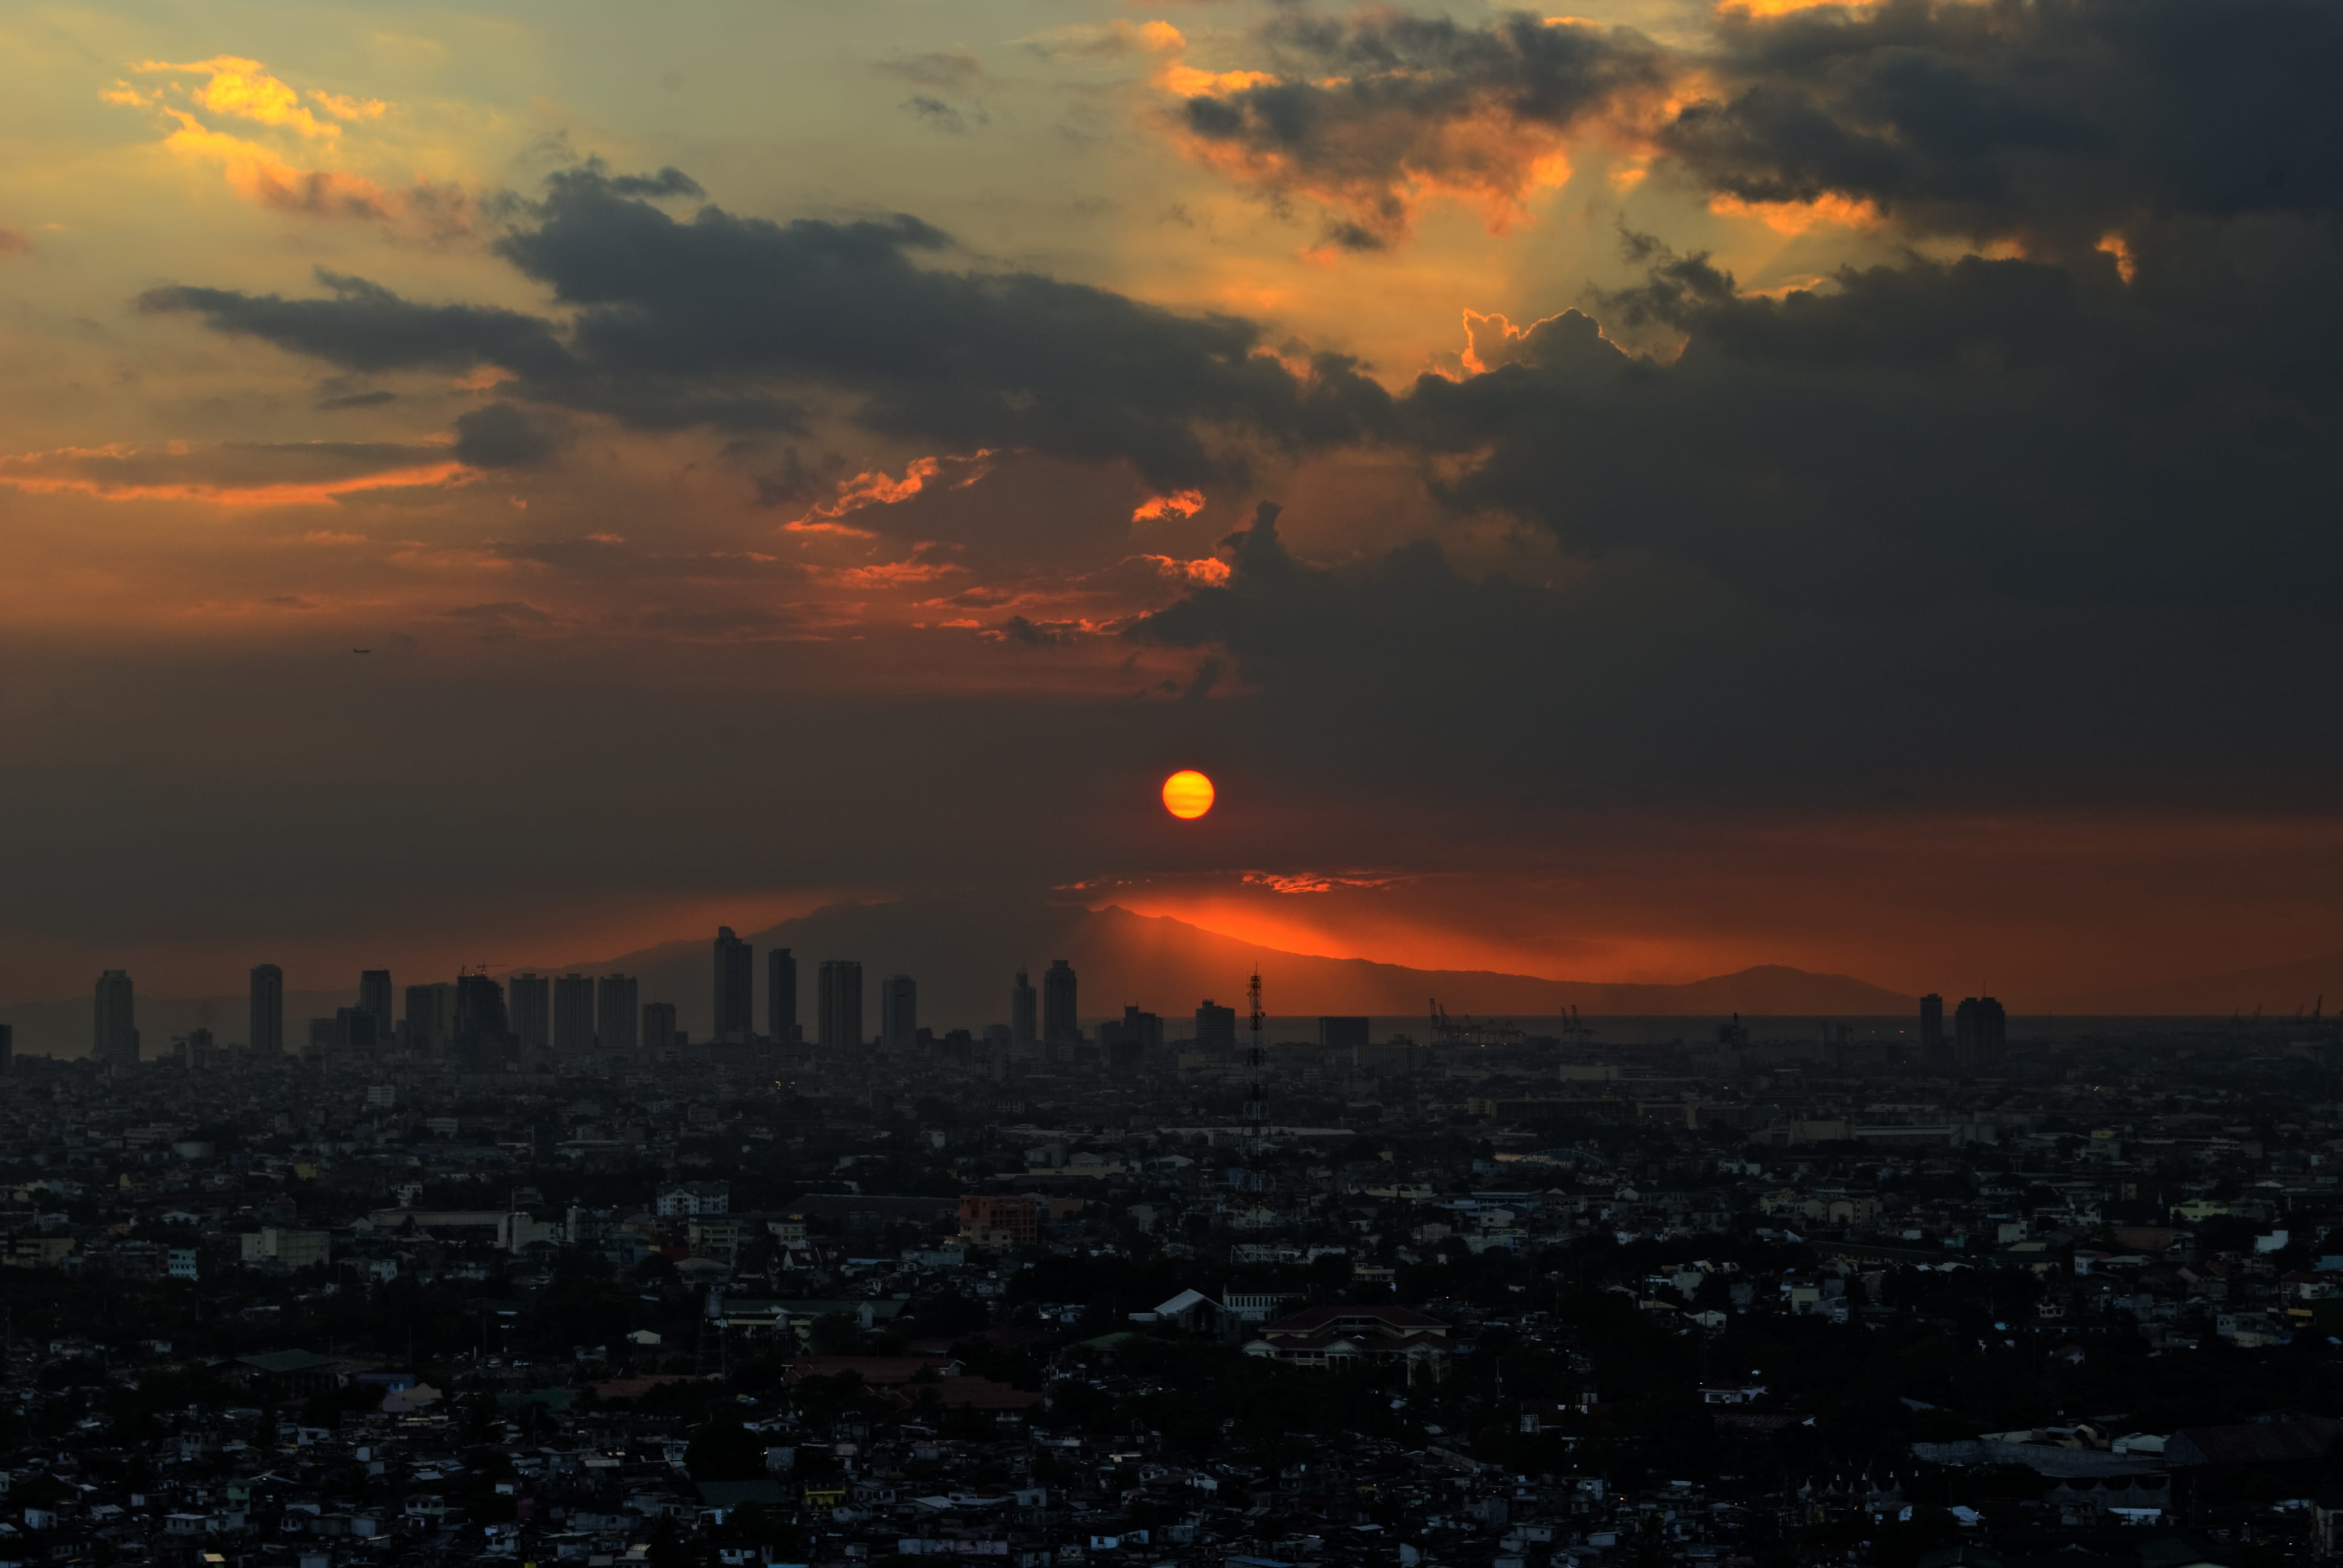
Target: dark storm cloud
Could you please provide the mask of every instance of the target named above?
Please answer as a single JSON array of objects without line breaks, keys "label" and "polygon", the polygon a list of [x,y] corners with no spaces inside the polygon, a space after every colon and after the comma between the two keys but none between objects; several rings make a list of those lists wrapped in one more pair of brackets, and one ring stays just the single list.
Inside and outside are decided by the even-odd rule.
[{"label": "dark storm cloud", "polygon": [[530,421],[527,415],[510,404],[498,402],[466,413],[456,419],[457,456],[467,464],[480,467],[522,467],[539,463],[551,455],[558,445],[557,438]]},{"label": "dark storm cloud", "polygon": [[414,483],[447,465],[449,454],[446,447],[426,444],[314,441],[134,447],[74,447],[0,457],[0,485],[39,490],[66,490],[115,498],[147,497],[212,500],[262,498],[273,492],[309,491],[314,498],[353,496],[376,480],[385,487]]},{"label": "dark storm cloud", "polygon": [[[2343,306],[2329,95],[2299,78],[2323,15],[2280,0],[1938,6],[1892,0],[1877,9],[1722,22],[1708,75],[1716,90],[1666,133],[1679,166],[1751,200],[1859,197],[1881,204],[1890,241],[1960,223],[2026,232],[2033,259],[1896,259],[1776,297],[1750,297],[1712,259],[1631,238],[1642,277],[1476,355],[1494,369],[1385,397],[1340,360],[1299,377],[1263,356],[1253,324],[1181,316],[1036,275],[955,270],[946,237],[914,219],[773,224],[707,207],[679,218],[587,170],[562,176],[501,253],[562,303],[564,323],[403,303],[338,279],[334,299],[293,302],[181,289],[178,306],[356,369],[396,309],[412,311],[428,364],[508,364],[509,397],[562,402],[616,387],[675,417],[695,399],[789,399],[809,386],[852,395],[867,427],[953,452],[1023,447],[1070,461],[1126,457],[1166,487],[1222,474],[1221,440],[1276,450],[1370,441],[1419,457],[1430,493],[1459,517],[1511,518],[1541,538],[1534,577],[1467,573],[1429,542],[1334,569],[1296,557],[1269,512],[1227,540],[1228,582],[1194,588],[1131,635],[1200,660],[1182,722],[1255,724],[1283,749],[1442,799],[1470,790],[1619,800],[1659,796],[2246,800],[2325,789],[2338,747],[2318,719],[2343,668],[2333,621],[2343,538],[2331,525],[2332,455],[2343,447]],[[1642,55],[1609,35],[1542,26],[1517,38],[1378,15],[1350,25],[1291,21],[1272,31],[1311,91],[1192,108],[1197,134],[1316,158],[1348,80],[1383,83],[1403,128],[1488,111],[1542,125],[1641,83]],[[884,509],[908,538],[953,538],[939,516],[1008,497],[1014,463],[984,482]],[[2227,26],[2272,48],[2268,100],[2247,104]],[[632,569],[573,543],[513,548],[558,570]],[[1066,628],[1012,618],[991,628],[1009,648],[1040,645]],[[1091,514],[1051,491],[1017,508],[1091,529]],[[1576,76],[1530,59],[1547,47],[1591,50]],[[801,461],[772,475],[775,501],[810,493]],[[2296,128],[2289,162],[2264,156],[2270,126]],[[2091,248],[2119,213],[2123,254]]]},{"label": "dark storm cloud", "polygon": [[378,407],[397,400],[397,394],[378,389],[370,391],[331,395],[318,400],[313,407],[322,411],[336,411]]},{"label": "dark storm cloud", "polygon": [[1805,201],[1827,194],[1875,201],[1907,225],[1970,236],[2018,232],[2091,241],[2136,218],[2276,211],[2331,212],[2343,187],[2343,97],[2332,89],[2333,63],[2343,56],[2343,10],[2322,0],[1885,0],[1875,6],[1825,7],[1771,17],[1724,13],[1704,64],[1722,91],[1686,106],[1662,142],[1711,187],[1756,201]]},{"label": "dark storm cloud", "polygon": [[1039,624],[1023,616],[1010,616],[999,629],[1006,641],[1028,647],[1051,647],[1070,644],[1076,639],[1076,631],[1062,624]]},{"label": "dark storm cloud", "polygon": [[[610,191],[623,197],[680,197],[698,198],[705,196],[705,190],[697,181],[672,166],[667,166],[651,176],[607,176]],[[598,164],[593,166],[599,172]]]},{"label": "dark storm cloud", "polygon": [[198,315],[215,330],[264,340],[349,370],[374,372],[405,369],[465,370],[487,363],[539,379],[560,379],[576,369],[548,322],[502,307],[415,304],[370,281],[318,268],[316,275],[331,297],[295,299],[216,288],[173,286],[147,290],[136,303],[147,313],[186,312]]},{"label": "dark storm cloud", "polygon": [[980,105],[972,105],[964,112],[953,104],[931,95],[920,94],[905,100],[900,107],[928,128],[946,135],[967,135],[972,124],[979,126],[990,124],[990,113]]},{"label": "dark storm cloud", "polygon": [[2012,596],[1853,599],[1825,607],[1771,603],[1678,556],[1632,546],[1609,552],[1567,585],[1542,588],[1503,574],[1466,575],[1429,541],[1339,568],[1298,560],[1274,534],[1274,510],[1229,541],[1232,577],[1131,628],[1131,641],[1224,657],[1253,695],[1199,705],[1221,730],[1275,735],[1278,750],[1346,796],[1368,785],[1388,800],[1468,817],[1483,836],[1506,832],[1510,811],[1680,802],[1757,807],[2111,808],[2140,805],[2318,806],[2343,748],[2330,733],[2290,730],[2288,714],[2312,711],[2343,670],[2328,625],[2240,604],[2210,604],[2181,617],[2157,607],[2077,601],[2049,608]]},{"label": "dark storm cloud", "polygon": [[2338,433],[2337,396],[2318,367],[2343,345],[2337,312],[2323,285],[2281,299],[2256,285],[2291,269],[2306,285],[2342,260],[2328,231],[2174,243],[2143,259],[2131,285],[2104,256],[2075,266],[1976,258],[1845,271],[1828,291],[1748,298],[1704,258],[1652,255],[1647,281],[1599,307],[1615,322],[1664,327],[1685,342],[1673,361],[1626,354],[1576,311],[1541,325],[1518,347],[1520,361],[1458,384],[1426,377],[1404,401],[1412,438],[1463,460],[1443,492],[1458,508],[1494,507],[1545,525],[1571,549],[1597,553],[1627,546],[1681,553],[1754,595],[1814,606],[1976,594],[2056,604],[2084,599],[2195,604],[2214,597],[2322,601],[2343,546],[2325,522],[2328,457]]},{"label": "dark storm cloud", "polygon": [[1191,96],[1182,106],[1185,129],[1203,145],[1234,156],[1257,181],[1274,190],[1307,194],[1351,214],[1329,222],[1328,238],[1349,248],[1379,248],[1406,230],[1412,186],[1426,179],[1464,193],[1501,197],[1518,192],[1535,156],[1553,148],[1547,139],[1633,96],[1656,93],[1668,78],[1668,57],[1655,43],[1631,30],[1551,25],[1535,14],[1513,11],[1481,27],[1377,9],[1344,20],[1302,15],[1275,19],[1256,34],[1275,80]]},{"label": "dark storm cloud", "polygon": [[1176,488],[1218,476],[1242,459],[1224,441],[1288,449],[1354,438],[1386,410],[1388,398],[1347,359],[1324,355],[1302,376],[1266,355],[1259,328],[1239,317],[1180,316],[1112,293],[1026,273],[952,272],[930,263],[950,244],[942,233],[910,216],[843,223],[740,218],[709,205],[681,222],[593,169],[557,175],[531,220],[499,241],[498,252],[572,310],[568,327],[498,308],[410,304],[373,284],[321,272],[333,297],[298,300],[190,286],[154,290],[142,302],[146,309],[195,311],[217,329],[257,337],[353,370],[498,365],[516,373],[508,395],[602,410],[636,426],[787,427],[796,417],[789,388],[821,386],[851,395],[868,428],[949,449],[1021,447],[1080,460],[1129,459],[1154,484]]},{"label": "dark storm cloud", "polygon": [[[1483,201],[1518,191],[1528,163],[1553,145],[1538,136],[1604,121],[1652,140],[1672,171],[1711,191],[1754,202],[1868,201],[1913,230],[1973,236],[2022,235],[2040,246],[2089,246],[2112,229],[2173,216],[2331,211],[2343,186],[2343,96],[2331,90],[2332,62],[2343,57],[2343,8],[2313,0],[1885,0],[1764,15],[1721,7],[1705,39],[1673,53],[1634,32],[1555,25],[1518,12],[1476,27],[1368,7],[1349,20],[1284,16],[1253,35],[1254,65],[1272,80],[1192,97],[1183,106],[1184,129],[1238,178],[1327,205],[1331,241],[1372,249],[1401,238],[1423,185]],[[1664,119],[1663,88],[1689,98]]]}]

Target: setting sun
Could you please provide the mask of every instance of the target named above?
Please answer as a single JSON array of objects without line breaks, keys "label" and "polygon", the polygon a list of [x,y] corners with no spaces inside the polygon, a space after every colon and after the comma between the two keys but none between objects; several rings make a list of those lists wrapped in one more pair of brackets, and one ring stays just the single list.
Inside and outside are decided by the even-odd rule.
[{"label": "setting sun", "polygon": [[1169,777],[1162,786],[1161,798],[1166,809],[1178,819],[1190,819],[1201,818],[1212,809],[1215,799],[1214,787],[1208,777],[1196,770],[1183,769]]}]

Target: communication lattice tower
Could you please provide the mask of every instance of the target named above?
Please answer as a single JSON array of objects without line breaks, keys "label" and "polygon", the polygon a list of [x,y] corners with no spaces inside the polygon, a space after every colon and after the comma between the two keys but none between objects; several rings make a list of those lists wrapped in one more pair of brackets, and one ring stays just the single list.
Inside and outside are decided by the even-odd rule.
[{"label": "communication lattice tower", "polygon": [[1250,1136],[1257,1139],[1264,1135],[1268,1118],[1268,1097],[1262,1035],[1264,1018],[1262,1003],[1262,981],[1257,968],[1250,978],[1248,991],[1251,1040],[1248,1060],[1250,1074],[1244,1116]]}]

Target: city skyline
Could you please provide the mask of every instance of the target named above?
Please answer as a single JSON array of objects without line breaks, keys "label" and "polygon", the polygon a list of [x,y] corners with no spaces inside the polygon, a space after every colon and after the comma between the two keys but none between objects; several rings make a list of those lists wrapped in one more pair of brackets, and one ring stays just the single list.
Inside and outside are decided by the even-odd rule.
[{"label": "city skyline", "polygon": [[[377,1010],[391,995],[391,971],[367,969],[358,978],[359,1005],[311,1020],[301,1057],[353,1066],[371,1060],[531,1070],[648,1061],[691,1044],[671,1001],[639,1002],[639,981],[627,974],[461,974],[452,985],[434,981],[407,987],[407,1013],[393,1020]],[[1209,997],[1197,1001],[1189,1035],[1168,1035],[1161,1014],[1125,1002],[1119,1014],[1082,1015],[1077,971],[1061,958],[1046,970],[1041,1028],[1034,1028],[1034,990],[1021,966],[1009,990],[1009,1020],[940,1030],[919,1024],[917,979],[900,972],[879,980],[879,1032],[863,1032],[863,966],[856,960],[821,961],[819,1045],[840,1071],[882,1060],[914,1069],[939,1050],[957,1050],[956,1066],[969,1067],[980,1032],[989,1061],[1070,1067],[1086,1049],[1110,1071],[1134,1071],[1157,1060],[1167,1043],[1232,1053],[1236,1014]],[[2007,1011],[1993,996],[1964,998],[1956,1010],[1956,1040],[1945,1041],[1943,999],[1934,993],[1918,998],[1912,1028],[1894,1034],[1964,1074],[1991,1073],[2004,1062]],[[718,1061],[748,1047],[786,1050],[805,1043],[781,1022],[788,994],[766,999],[775,1028],[762,1036],[729,1025],[755,998],[739,994],[739,977],[753,973],[751,946],[727,926],[717,931],[709,1015],[717,1024],[700,1048]],[[214,1050],[259,1062],[284,1058],[282,970],[255,966],[246,1041],[221,1040],[206,1026],[175,1038],[163,1059],[185,1067],[212,1066]],[[108,970],[96,982],[89,1060],[107,1070],[141,1065],[134,976]],[[1372,1016],[1318,1015],[1314,1043],[1322,1050],[1354,1053],[1373,1042]],[[1453,1022],[1434,999],[1429,1025],[1435,1040],[1520,1040],[1523,1032],[1510,1020]],[[1748,1035],[1737,1011],[1718,1036],[1746,1043]],[[793,968],[774,964],[772,982],[793,990]],[[1258,1029],[1261,974],[1248,980]],[[1574,1013],[1556,1016],[1565,1036],[1579,1029]]]},{"label": "city skyline", "polygon": [[[1893,990],[2059,1000],[2324,957],[2343,946],[2342,742],[2316,719],[2338,672],[2327,462],[2343,423],[2336,357],[2335,11],[2294,0],[1805,5],[1609,0],[1582,14],[1256,0],[989,0],[914,8],[713,1],[689,8],[90,4],[0,18],[0,124],[21,154],[0,171],[0,664],[11,846],[0,882],[0,1004],[73,1000],[109,968],[159,995],[226,996],[263,959],[295,975],[569,968],[726,925],[756,931],[852,899],[1000,898],[1172,917],[1263,949],[1431,970],[1659,986],[1778,965]],[[1210,812],[1175,819],[1161,792],[1191,769],[1212,779]],[[798,1026],[816,1030],[810,949]]]},{"label": "city skyline", "polygon": [[[2004,990],[1988,979],[1914,999],[1848,978],[1760,969],[1681,987],[1573,985],[1523,977],[1361,966],[1231,942],[1174,920],[1058,910],[1078,923],[1016,933],[1017,921],[994,920],[972,947],[983,905],[945,905],[906,914],[904,907],[856,905],[742,936],[722,927],[714,948],[730,958],[710,976],[704,937],[588,962],[494,970],[510,1030],[522,1050],[557,1059],[575,1054],[580,1040],[633,1033],[651,1038],[641,1010],[659,1001],[676,1013],[671,1026],[696,1040],[710,1037],[725,978],[754,977],[744,1000],[736,990],[728,1005],[748,1007],[763,1026],[736,1039],[821,1043],[818,1000],[811,1026],[776,1027],[794,1000],[799,950],[888,953],[886,960],[820,959],[812,969],[845,963],[858,970],[859,1038],[886,1040],[887,976],[912,982],[914,1028],[1001,1028],[1039,1047],[1063,1023],[1064,1003],[1045,1010],[1043,985],[1062,960],[1018,960],[1017,953],[1056,950],[1088,955],[1066,970],[1090,976],[1073,1012],[1087,1026],[1129,1009],[1184,1013],[1197,999],[1228,994],[1248,969],[1267,965],[1282,1017],[1309,1019],[1334,1011],[1423,1021],[1425,1003],[1458,1016],[1694,1020],[1734,1013],[1782,1020],[1906,1018],[1916,1010],[1922,1041],[1952,1035],[1951,1000]],[[391,1040],[405,1017],[427,1017],[427,1030],[454,1035],[461,980],[416,980],[378,968],[339,976],[295,973],[288,988],[284,965],[252,966],[244,994],[174,996],[140,984],[140,1000],[163,1009],[168,1021],[145,1032],[150,1044],[202,1026],[227,1043],[276,1038],[297,1053],[308,1039]],[[2168,980],[2164,990],[2052,999],[2018,996],[2006,1005],[2037,1030],[2065,1019],[2317,1018],[2343,978],[2316,965]],[[27,1023],[26,1050],[77,1055],[90,1048],[87,991],[82,997],[0,1007],[0,1020]],[[404,1003],[387,1021],[375,1001],[403,994]]]}]

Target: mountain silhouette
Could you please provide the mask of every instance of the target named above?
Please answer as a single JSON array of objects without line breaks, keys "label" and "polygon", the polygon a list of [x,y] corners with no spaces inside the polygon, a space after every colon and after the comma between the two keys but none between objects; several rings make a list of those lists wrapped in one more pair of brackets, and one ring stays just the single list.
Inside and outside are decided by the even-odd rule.
[{"label": "mountain silhouette", "polygon": [[[1078,971],[1082,1016],[1118,1015],[1128,1003],[1164,1016],[1168,1038],[1182,1038],[1197,1003],[1208,999],[1242,1010],[1248,977],[1259,965],[1267,1011],[1282,1019],[1329,1013],[1423,1018],[1435,998],[1453,1016],[1546,1018],[1574,1007],[1589,1017],[1892,1016],[1914,1011],[1917,1000],[1849,978],[1769,964],[1684,984],[1632,984],[1563,980],[1485,970],[1424,970],[1375,961],[1299,954],[1262,946],[1168,917],[1036,901],[928,899],[838,904],[741,936],[756,947],[757,1028],[766,1026],[766,951],[788,946],[799,961],[799,1020],[809,1039],[815,1034],[818,968],[824,959],[857,959],[864,964],[864,1032],[878,1030],[878,981],[902,972],[917,980],[920,1021],[936,1030],[1007,1021],[1012,974],[1024,967],[1036,986],[1051,960],[1063,958]],[[640,1000],[676,1003],[679,1025],[699,1040],[711,1030],[712,931],[600,960],[513,967],[543,974],[623,972],[639,978]],[[137,1018],[148,1060],[164,1054],[172,1037],[204,1023],[226,1044],[246,1040],[246,999],[241,994],[189,998],[137,997]],[[90,1045],[91,1000],[81,997],[0,1008],[0,1020],[16,1024],[17,1049],[29,1054],[85,1056]],[[294,1050],[307,1038],[307,1020],[356,1003],[356,987],[332,991],[287,991],[286,1038]],[[397,973],[396,987],[437,977]]]},{"label": "mountain silhouette", "polygon": [[2061,1003],[2059,1011],[2076,1015],[2110,1017],[2157,1016],[2226,1017],[2233,1013],[2261,1010],[2266,1020],[2312,1012],[2323,1001],[2328,1014],[2343,1010],[2343,951],[2282,964],[2182,977],[2119,987],[2074,998]]},{"label": "mountain silhouette", "polygon": [[[1423,1016],[1435,997],[1452,1015],[1548,1017],[1575,1005],[1583,1013],[1614,1016],[1797,1015],[1876,1016],[1910,1012],[1917,1000],[1850,978],[1768,965],[1676,986],[1569,981],[1483,970],[1425,970],[1369,960],[1300,954],[1267,948],[1169,917],[1140,915],[1121,908],[980,900],[921,900],[833,905],[742,937],[758,949],[758,1027],[764,1028],[765,951],[778,945],[790,948],[799,963],[799,1021],[812,1037],[818,967],[824,959],[855,959],[864,965],[866,1030],[875,1031],[877,983],[885,975],[908,972],[918,981],[920,1020],[936,1030],[1006,1021],[1012,975],[1022,967],[1036,986],[1051,960],[1066,959],[1080,977],[1081,1010],[1085,1019],[1118,1013],[1128,1004],[1162,1014],[1172,1037],[1203,999],[1242,1009],[1247,979],[1259,964],[1267,1010],[1281,1017],[1330,1013]],[[682,1024],[698,1035],[709,1029],[712,980],[711,931],[707,938],[659,945],[580,969],[636,974],[645,1000],[674,1000]]]}]

